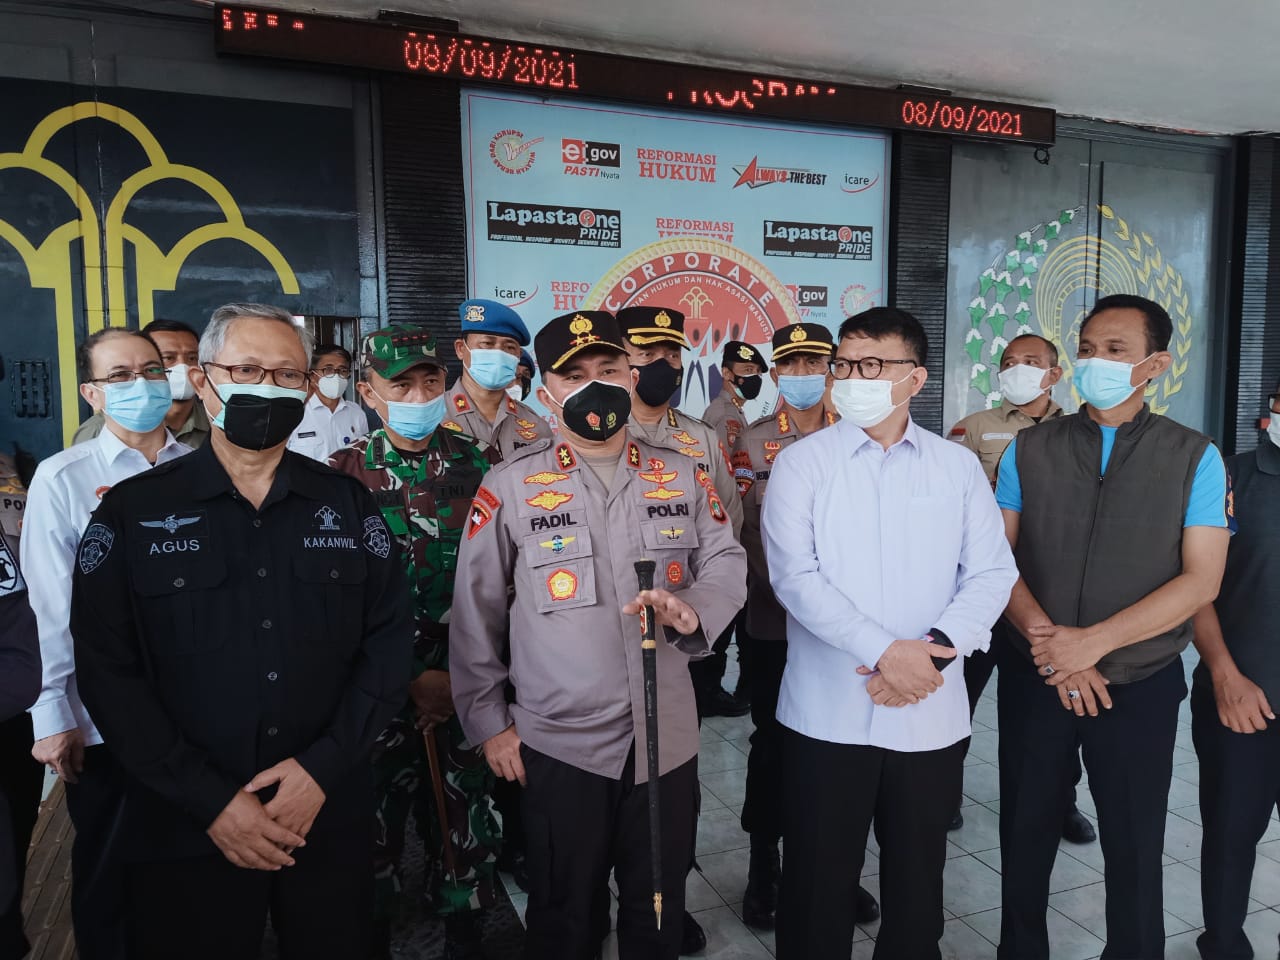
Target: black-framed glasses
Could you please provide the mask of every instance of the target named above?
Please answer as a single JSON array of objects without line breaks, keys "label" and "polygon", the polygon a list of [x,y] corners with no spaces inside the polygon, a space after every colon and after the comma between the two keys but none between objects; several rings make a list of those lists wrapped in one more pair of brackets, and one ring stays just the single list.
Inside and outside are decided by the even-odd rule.
[{"label": "black-framed glasses", "polygon": [[152,381],[166,380],[166,370],[162,364],[151,364],[139,370],[120,370],[114,371],[105,377],[97,378],[89,378],[88,382],[99,384],[103,383],[110,384],[121,384],[130,383],[139,378]]},{"label": "black-framed glasses", "polygon": [[349,378],[351,373],[351,368],[348,366],[337,366],[327,365],[323,367],[313,368],[312,372],[321,377],[335,375],[345,378]]},{"label": "black-framed glasses", "polygon": [[233,384],[260,384],[269,373],[275,386],[290,389],[305,389],[308,379],[307,372],[293,368],[265,368],[259,365],[247,364],[227,365],[214,362],[205,362],[201,368],[214,367],[227,371]]},{"label": "black-framed glasses", "polygon": [[847,380],[856,368],[863,379],[874,379],[878,377],[885,365],[893,365],[910,364],[913,368],[919,365],[916,361],[908,359],[883,359],[875,357],[865,357],[855,361],[840,358],[831,360],[829,364],[833,377],[838,380]]}]

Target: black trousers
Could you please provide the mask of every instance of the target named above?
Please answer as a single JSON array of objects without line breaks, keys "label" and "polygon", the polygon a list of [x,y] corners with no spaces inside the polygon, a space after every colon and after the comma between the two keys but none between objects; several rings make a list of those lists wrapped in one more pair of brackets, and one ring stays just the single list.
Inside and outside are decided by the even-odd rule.
[{"label": "black trousers", "polygon": [[751,638],[753,661],[750,677],[751,714],[755,729],[750,738],[744,802],[741,817],[741,826],[745,832],[769,841],[776,841],[782,834],[782,812],[781,727],[776,718],[781,682],[786,663],[787,647],[785,637]]},{"label": "black trousers", "polygon": [[739,667],[738,688],[749,689],[750,675],[752,670],[751,645],[745,629],[745,608],[737,614],[734,620],[717,638],[709,655],[689,662],[691,679],[699,699],[712,694],[721,686],[727,667],[727,650],[736,633],[737,639]]},{"label": "black trousers", "polygon": [[785,850],[777,930],[777,960],[849,960],[855,926],[851,907],[862,868],[867,837],[873,819],[881,853],[881,922],[873,956],[878,960],[937,960],[943,929],[943,871],[946,859],[946,831],[960,797],[963,755],[960,743],[935,751],[901,752],[876,747],[838,744],[813,739],[781,727]]},{"label": "black trousers", "polygon": [[1083,719],[1063,707],[1055,690],[1039,676],[1033,663],[1011,647],[1001,653],[998,692],[1000,747],[1002,890],[1001,960],[1040,960],[1049,956],[1046,922],[1050,876],[1056,856],[1076,750],[1081,749],[1098,815],[1098,829],[1105,862],[1106,926],[1105,960],[1160,960],[1164,955],[1162,852],[1179,705],[1187,691],[1180,658],[1144,680],[1108,687],[1114,708]]},{"label": "black trousers", "polygon": [[221,853],[198,858],[131,864],[126,869],[129,928],[133,945],[132,960],[258,960],[268,914],[276,933],[281,960],[316,960],[322,958],[361,960],[368,954],[373,906],[372,837],[367,833],[353,828],[345,857],[309,858],[307,847],[295,851],[295,865],[275,872],[244,869],[232,865]]},{"label": "black trousers", "polygon": [[523,745],[520,750],[528,778],[522,799],[530,888],[527,902],[525,960],[590,960],[599,946],[598,899],[613,869],[618,888],[617,934],[620,960],[677,960],[681,938],[685,879],[693,854],[696,825],[697,757],[661,777],[663,925],[659,933],[654,918],[649,834],[648,783],[636,785],[633,749],[619,781],[592,774]]},{"label": "black trousers", "polygon": [[0,844],[3,848],[0,861],[0,960],[25,956],[29,947],[23,931],[22,899],[27,853],[38,812],[43,782],[43,766],[30,755],[33,742],[31,717],[25,712],[0,724]]},{"label": "black trousers", "polygon": [[1249,734],[1234,733],[1219,721],[1214,695],[1208,684],[1195,684],[1191,696],[1193,740],[1200,765],[1200,804],[1203,826],[1201,877],[1205,930],[1196,941],[1204,960],[1247,960],[1255,955],[1244,929],[1257,845],[1267,828],[1270,816],[1280,802],[1280,726],[1272,722],[1265,731]]},{"label": "black trousers", "polygon": [[120,852],[120,838],[125,790],[125,775],[107,745],[100,744],[85,748],[83,769],[76,784],[66,784],[67,810],[75,829],[72,851],[72,918],[80,960],[123,960],[127,957],[126,942],[124,876]]}]

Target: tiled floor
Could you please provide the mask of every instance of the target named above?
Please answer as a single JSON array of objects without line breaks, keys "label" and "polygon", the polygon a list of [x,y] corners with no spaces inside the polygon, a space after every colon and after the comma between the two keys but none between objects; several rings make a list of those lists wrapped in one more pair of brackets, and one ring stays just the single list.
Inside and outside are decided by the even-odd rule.
[{"label": "tiled floor", "polygon": [[[686,891],[689,906],[707,932],[708,946],[701,956],[714,960],[766,960],[773,955],[773,935],[754,932],[739,920],[747,872],[749,839],[737,824],[744,793],[750,717],[735,719],[714,718],[704,723],[699,764],[704,798],[696,851],[703,874],[691,876]],[[975,716],[974,734],[965,772],[964,828],[950,835],[944,902],[947,914],[942,956],[959,960],[993,960],[1000,922],[997,737],[993,681]],[[1168,960],[1199,960],[1195,940],[1202,923],[1199,877],[1200,835],[1197,787],[1199,767],[1191,744],[1189,702],[1183,702],[1166,834],[1164,883]],[[1100,956],[1105,928],[1102,861],[1099,845],[1076,846],[1062,843],[1052,878],[1048,924],[1053,960],[1086,960]],[[1274,819],[1260,846],[1252,887],[1253,906],[1246,930],[1259,957],[1275,956],[1280,927],[1280,822]],[[852,960],[871,957],[877,925],[859,928],[853,947]],[[878,895],[878,850],[871,839],[862,883]],[[1079,791],[1079,806],[1092,817],[1093,804],[1085,783]],[[612,935],[604,953],[607,960],[617,960]],[[524,897],[514,890],[517,909],[523,911]],[[1188,675],[1196,655],[1187,655]],[[732,690],[732,672],[724,684]]]}]

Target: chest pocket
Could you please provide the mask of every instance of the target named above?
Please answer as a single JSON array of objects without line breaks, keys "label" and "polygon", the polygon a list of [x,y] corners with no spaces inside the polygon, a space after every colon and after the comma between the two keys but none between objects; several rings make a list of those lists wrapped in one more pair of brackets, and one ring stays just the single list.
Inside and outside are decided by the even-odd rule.
[{"label": "chest pocket", "polygon": [[222,622],[215,609],[226,602],[225,594],[219,590],[227,580],[227,560],[209,549],[207,537],[200,545],[205,549],[166,552],[163,545],[178,541],[141,541],[136,544],[129,574],[134,589],[143,599],[141,616],[153,638],[151,649],[158,656],[180,656],[211,652],[221,647],[227,639],[226,631],[219,628]]},{"label": "chest pocket", "polygon": [[692,517],[680,517],[642,522],[642,535],[645,547],[657,565],[654,587],[674,592],[684,589],[690,583],[692,576],[689,565],[692,552],[698,547],[699,541]]},{"label": "chest pocket", "polygon": [[594,605],[596,601],[596,590],[590,531],[583,524],[564,528],[528,534],[523,538],[521,552],[532,579],[539,613],[545,613]]},{"label": "chest pocket", "polygon": [[354,652],[360,640],[367,566],[362,545],[353,550],[305,550],[294,556],[292,567],[298,588],[295,592],[295,606],[298,628],[293,640],[304,647],[327,646],[338,651],[344,657]]}]

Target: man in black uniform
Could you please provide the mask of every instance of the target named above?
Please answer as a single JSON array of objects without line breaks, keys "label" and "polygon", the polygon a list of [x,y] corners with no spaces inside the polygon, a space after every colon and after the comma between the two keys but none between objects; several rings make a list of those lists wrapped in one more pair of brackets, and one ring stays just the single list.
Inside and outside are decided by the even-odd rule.
[{"label": "man in black uniform", "polygon": [[269,909],[283,958],[362,957],[372,904],[370,751],[376,737],[404,702],[413,633],[404,569],[373,497],[358,481],[284,449],[309,393],[309,350],[286,310],[234,303],[216,311],[200,342],[201,367],[190,374],[215,429],[198,453],[115,485],[95,513],[78,549],[71,614],[80,689],[127,776],[120,851],[127,864],[125,895],[131,958],[256,959]]}]

